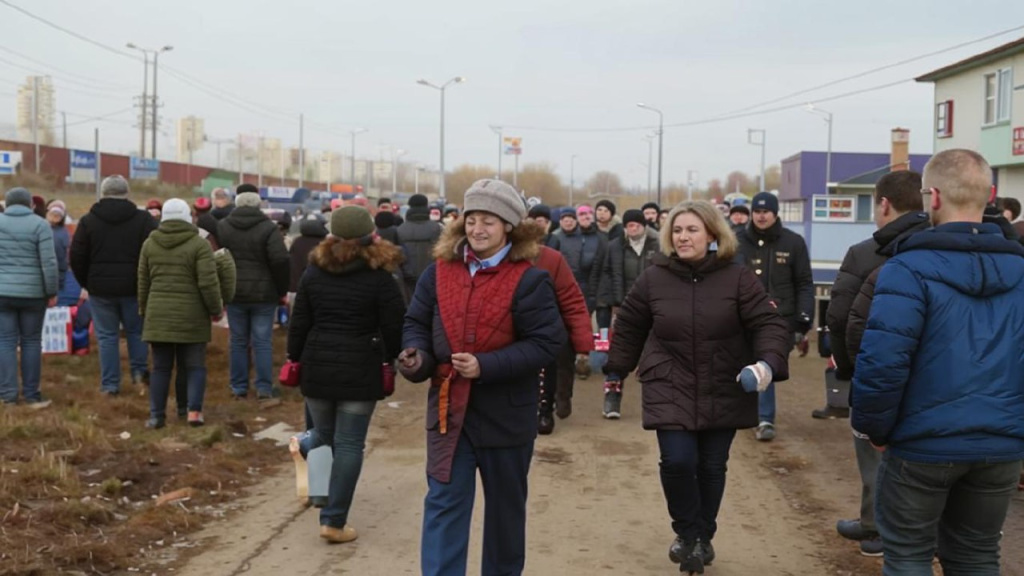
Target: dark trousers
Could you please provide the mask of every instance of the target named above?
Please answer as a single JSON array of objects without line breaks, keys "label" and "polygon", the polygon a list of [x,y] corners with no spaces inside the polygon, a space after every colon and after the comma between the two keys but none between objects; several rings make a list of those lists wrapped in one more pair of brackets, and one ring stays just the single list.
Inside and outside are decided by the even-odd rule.
[{"label": "dark trousers", "polygon": [[476,475],[479,470],[485,498],[482,565],[480,575],[485,576],[516,576],[522,574],[525,563],[525,539],[527,480],[534,443],[504,448],[475,448],[464,433],[460,438],[453,459],[450,482],[446,484],[428,476],[428,493],[426,497],[421,546],[422,576],[462,576],[466,574],[470,527],[476,489]]},{"label": "dark trousers", "polygon": [[869,440],[853,436],[858,469],[861,477],[862,487],[860,520],[864,531],[877,532],[874,509],[875,505],[876,482],[882,454],[873,448]]},{"label": "dark trousers", "polygon": [[553,377],[546,379],[546,382],[554,383],[555,404],[564,404],[572,398],[575,378],[575,355],[571,343],[566,343],[559,352],[553,365],[555,373]]},{"label": "dark trousers", "polygon": [[660,476],[674,532],[684,540],[691,541],[697,538],[710,543],[717,530],[717,518],[725,488],[728,456],[736,430],[729,429],[692,432],[683,430],[657,430],[660,453]]},{"label": "dark trousers", "polygon": [[990,463],[926,463],[903,460],[887,451],[883,456],[878,473],[876,503],[876,520],[884,545],[884,576],[931,576],[936,545],[945,576],[998,576],[1001,532],[1010,502],[1015,492],[1021,469],[1021,461]]},{"label": "dark trousers", "polygon": [[187,373],[187,408],[191,411],[201,411],[205,394],[206,380],[207,376],[205,362],[207,343],[178,344],[153,342],[152,346],[153,366],[149,388],[151,417],[165,419],[166,406],[169,393],[172,370],[175,364],[175,359],[179,358],[178,370]]},{"label": "dark trousers", "polygon": [[597,307],[595,314],[595,318],[599,329],[604,328],[611,328],[612,316],[611,307]]}]

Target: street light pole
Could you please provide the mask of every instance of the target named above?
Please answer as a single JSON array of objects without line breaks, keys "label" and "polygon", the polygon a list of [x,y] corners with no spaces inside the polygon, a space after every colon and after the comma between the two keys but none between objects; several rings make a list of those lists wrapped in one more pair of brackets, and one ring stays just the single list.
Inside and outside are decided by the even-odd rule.
[{"label": "street light pole", "polygon": [[497,174],[497,179],[502,180],[502,161],[503,129],[501,126],[491,125],[490,128],[498,135],[498,151]]},{"label": "street light pole", "polygon": [[441,199],[446,199],[445,182],[445,165],[444,161],[445,151],[445,141],[444,137],[445,121],[445,91],[447,87],[454,83],[462,83],[466,81],[465,77],[457,76],[438,86],[424,79],[418,79],[416,83],[436,89],[440,92],[440,159],[439,176],[440,180],[439,187],[439,195]]},{"label": "street light pole", "polygon": [[813,103],[808,103],[805,108],[806,111],[822,115],[828,126],[828,140],[826,158],[825,193],[828,194],[831,181],[831,174],[832,138],[833,116],[831,112],[818,108]]},{"label": "street light pole", "polygon": [[663,115],[662,111],[658,109],[643,103],[637,103],[638,107],[652,111],[659,115],[658,140],[658,163],[657,186],[657,202],[660,208],[662,199],[662,171],[663,149]]},{"label": "street light pole", "polygon": [[647,200],[649,203],[651,199],[652,187],[653,153],[653,135],[648,135],[643,138],[648,143],[648,148],[647,179]]},{"label": "street light pole", "polygon": [[[760,178],[759,183],[759,192],[767,191],[767,188],[765,184],[765,158],[766,136],[766,129],[748,129],[748,143],[756,146],[760,146],[761,150]],[[756,134],[760,134],[760,141],[756,140],[752,137]]]},{"label": "street light pole", "polygon": [[351,179],[351,183],[354,189],[356,181],[355,170],[355,157],[356,153],[355,144],[355,139],[357,135],[367,132],[369,129],[359,128],[349,132],[351,139],[350,175]]},{"label": "street light pole", "polygon": [[572,208],[573,206],[574,179],[574,163],[577,156],[576,154],[571,155],[570,171],[570,175],[569,198],[569,207]]},{"label": "street light pole", "polygon": [[393,201],[397,192],[397,163],[399,158],[407,152],[400,149],[396,150],[392,148],[392,196]]}]

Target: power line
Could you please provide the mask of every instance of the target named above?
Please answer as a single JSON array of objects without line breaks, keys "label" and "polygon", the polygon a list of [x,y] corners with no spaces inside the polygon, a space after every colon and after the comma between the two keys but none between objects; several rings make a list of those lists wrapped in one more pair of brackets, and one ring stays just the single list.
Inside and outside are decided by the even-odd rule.
[{"label": "power line", "polygon": [[98,42],[59,25],[42,17],[28,11],[7,0],[0,0],[0,4],[5,5],[19,12],[52,28],[114,54],[137,61],[140,59],[135,55]]},{"label": "power line", "polygon": [[[70,127],[82,124],[89,123],[96,121],[105,121],[115,123],[125,123],[130,124],[130,122],[119,121],[115,120],[110,120],[111,117],[127,113],[133,111],[133,108],[128,108],[100,115],[88,117],[82,120],[67,123],[66,126]],[[65,112],[69,115],[76,116],[80,116],[82,115],[70,112]]]},{"label": "power line", "polygon": [[975,44],[1024,29],[1024,25],[1020,25],[979,38],[961,43],[938,50],[923,54],[871,69],[852,75],[827,82],[819,85],[804,89],[757,104],[738,109],[728,113],[729,114],[751,110],[786,100],[796,96],[805,94],[852,80],[860,78],[882,71],[894,68]]},{"label": "power line", "polygon": [[95,78],[72,72],[66,70],[31,57],[13,49],[5,46],[0,46],[0,50],[21,58],[25,60],[41,66],[55,70],[65,75],[82,79],[90,83],[98,84],[102,84],[113,87],[117,90],[129,89],[124,85],[116,84],[96,79]]}]

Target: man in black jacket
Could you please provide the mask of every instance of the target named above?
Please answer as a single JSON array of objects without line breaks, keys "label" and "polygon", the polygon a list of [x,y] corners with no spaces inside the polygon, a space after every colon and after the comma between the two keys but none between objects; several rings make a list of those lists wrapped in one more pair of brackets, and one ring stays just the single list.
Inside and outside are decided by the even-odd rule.
[{"label": "man in black jacket", "polygon": [[273,355],[271,339],[274,321],[274,313],[278,305],[284,305],[289,286],[290,260],[283,238],[274,222],[260,210],[261,200],[259,194],[239,188],[235,209],[218,224],[218,238],[220,245],[230,251],[235,260],[237,273],[236,292],[234,299],[227,307],[230,335],[230,385],[235,399],[243,399],[248,395],[249,381],[249,348],[251,344],[256,370],[257,399],[272,399],[276,391],[272,383]]},{"label": "man in black jacket", "polygon": [[430,219],[430,210],[426,196],[419,194],[414,194],[409,200],[405,221],[397,230],[398,243],[402,246],[405,254],[405,260],[402,265],[402,271],[408,295],[414,293],[417,281],[423,272],[434,260],[432,254],[433,248],[443,229],[439,223]]},{"label": "man in black jacket", "polygon": [[[589,205],[582,205],[574,213],[571,208],[562,212],[560,218],[560,229],[551,235],[548,246],[561,252],[569,265],[586,301],[588,313],[593,314],[597,309],[599,292],[601,288],[602,274],[607,252],[608,240],[599,231],[594,219],[594,211]],[[558,364],[558,381],[556,387],[556,415],[564,420],[572,413],[571,401],[574,384],[574,354],[571,346],[565,345],[556,360]],[[598,326],[609,327],[610,320],[610,308],[607,319],[598,317]]]},{"label": "man in black jacket", "polygon": [[[930,226],[928,215],[923,210],[921,174],[910,171],[897,171],[883,176],[876,185],[874,196],[874,219],[878,229],[872,237],[850,247],[847,252],[832,288],[827,320],[830,335],[832,354],[836,367],[835,377],[846,382],[852,379],[857,356],[847,338],[848,328],[852,318],[854,304],[865,282],[872,273],[883,265],[893,253],[899,241]],[[861,553],[868,556],[882,556],[882,543],[876,528],[874,510],[875,482],[882,453],[875,450],[866,436],[853,431],[855,451],[862,484],[860,517],[856,519],[837,521],[837,530],[843,537],[859,542]],[[849,410],[826,407],[811,414],[816,418],[847,417]]]},{"label": "man in black jacket", "polygon": [[[801,342],[811,327],[814,318],[815,308],[813,279],[808,251],[805,241],[801,236],[783,227],[778,217],[779,203],[776,196],[766,191],[755,195],[751,204],[752,218],[746,227],[737,233],[740,252],[746,263],[759,278],[781,315],[789,321],[796,343]],[[759,395],[759,415],[760,423],[756,430],[756,438],[761,441],[769,441],[775,438],[775,386],[771,385]]]},{"label": "man in black jacket", "polygon": [[121,383],[121,362],[119,348],[119,335],[122,325],[125,332],[133,385],[148,382],[148,348],[141,339],[142,326],[137,297],[137,280],[139,257],[142,245],[152,231],[157,228],[157,223],[148,212],[141,210],[128,199],[130,191],[128,183],[122,176],[109,176],[101,182],[101,198],[79,222],[70,247],[70,266],[75,276],[89,294],[98,344],[101,374],[101,393],[110,396],[118,396]]}]

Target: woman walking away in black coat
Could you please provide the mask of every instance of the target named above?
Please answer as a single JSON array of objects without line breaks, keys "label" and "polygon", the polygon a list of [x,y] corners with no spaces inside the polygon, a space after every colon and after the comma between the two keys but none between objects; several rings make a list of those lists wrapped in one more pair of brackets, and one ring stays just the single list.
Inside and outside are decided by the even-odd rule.
[{"label": "woman walking away in black coat", "polygon": [[392,363],[400,350],[405,305],[392,275],[402,260],[400,249],[375,235],[373,219],[365,208],[349,205],[331,213],[330,235],[310,255],[310,266],[300,281],[288,333],[288,358],[301,364],[301,388],[315,430],[303,452],[325,445],[332,445],[333,459],[327,505],[320,513],[321,537],[334,544],[356,540],[357,533],[347,522],[356,485],[361,471],[366,435],[376,402],[385,397],[381,374],[383,363]]},{"label": "woman walking away in black coat", "polygon": [[787,379],[791,334],[787,322],[779,315],[754,273],[733,261],[738,242],[723,215],[708,201],[685,202],[673,209],[660,232],[660,254],[655,255],[652,265],[643,271],[623,302],[614,325],[614,337],[605,370],[607,387],[619,387],[623,377],[639,365],[638,378],[642,386],[643,428],[656,431],[661,455],[660,476],[675,536],[668,556],[683,572],[700,573],[715,557],[711,542],[717,528],[716,520],[725,487],[726,463],[736,430],[758,425],[758,392],[773,382]]}]

